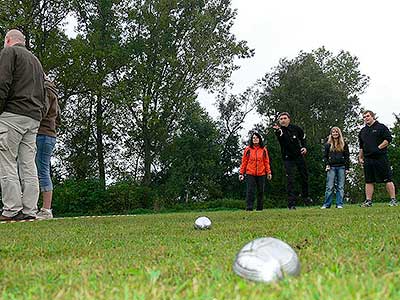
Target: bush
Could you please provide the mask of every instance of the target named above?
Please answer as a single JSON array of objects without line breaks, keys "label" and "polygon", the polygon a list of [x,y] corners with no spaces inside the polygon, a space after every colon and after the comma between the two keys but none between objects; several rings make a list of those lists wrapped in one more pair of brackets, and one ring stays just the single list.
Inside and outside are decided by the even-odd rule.
[{"label": "bush", "polygon": [[99,180],[92,179],[84,180],[75,180],[71,179],[55,186],[53,200],[53,207],[54,211],[57,216],[69,216],[84,215],[107,214],[148,213],[155,209],[159,208],[162,202],[157,201],[156,193],[152,188],[141,186],[134,182],[125,181],[114,184],[110,186],[104,191]]},{"label": "bush", "polygon": [[122,213],[126,213],[130,212],[134,210],[142,209],[153,210],[156,198],[156,192],[149,187],[141,186],[134,182],[124,181],[112,185],[107,189],[108,195],[108,201],[107,206],[109,211]]},{"label": "bush", "polygon": [[55,186],[52,205],[53,209],[58,216],[65,215],[63,216],[70,215],[68,216],[77,215],[88,215],[106,213],[104,205],[107,201],[107,191],[103,190],[99,180],[92,179],[86,180],[78,180],[70,179],[59,185]]}]

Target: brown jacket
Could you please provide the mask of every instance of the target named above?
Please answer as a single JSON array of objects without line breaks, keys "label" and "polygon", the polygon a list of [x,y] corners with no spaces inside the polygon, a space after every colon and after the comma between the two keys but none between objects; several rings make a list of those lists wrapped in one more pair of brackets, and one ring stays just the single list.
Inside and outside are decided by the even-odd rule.
[{"label": "brown jacket", "polygon": [[49,109],[46,116],[42,119],[39,127],[38,134],[46,135],[56,137],[56,128],[60,122],[60,109],[58,103],[58,93],[54,83],[50,81],[45,79],[45,85],[47,102],[49,103]]},{"label": "brown jacket", "polygon": [[48,105],[46,104],[44,86],[44,74],[42,66],[38,59],[31,52],[27,50],[23,44],[16,44],[9,47],[5,47],[0,54],[0,114],[5,111],[16,114],[30,117],[36,120],[40,121],[47,111]]}]

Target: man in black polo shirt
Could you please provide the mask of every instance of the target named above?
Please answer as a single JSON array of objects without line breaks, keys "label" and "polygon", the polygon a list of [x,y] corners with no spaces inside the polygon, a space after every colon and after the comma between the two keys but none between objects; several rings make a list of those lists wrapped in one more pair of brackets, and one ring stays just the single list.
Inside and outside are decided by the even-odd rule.
[{"label": "man in black polo shirt", "polygon": [[378,122],[375,118],[375,115],[372,111],[368,110],[363,113],[363,117],[365,125],[361,130],[359,134],[359,143],[360,147],[359,156],[359,162],[364,166],[366,200],[361,205],[361,207],[372,207],[372,198],[374,190],[374,183],[386,183],[386,188],[391,199],[389,206],[397,206],[398,204],[395,197],[395,187],[392,181],[392,173],[387,154],[387,146],[392,140],[391,134],[388,128],[384,125]]},{"label": "man in black polo shirt", "polygon": [[276,135],[280,144],[282,156],[286,173],[287,179],[288,205],[288,209],[295,209],[296,201],[296,196],[294,184],[295,184],[295,172],[297,168],[300,175],[302,191],[301,195],[306,205],[310,205],[312,201],[309,197],[308,182],[308,173],[305,162],[304,156],[307,152],[305,135],[303,129],[296,125],[290,124],[291,120],[289,113],[285,112],[281,112],[278,117],[279,123],[273,126]]}]

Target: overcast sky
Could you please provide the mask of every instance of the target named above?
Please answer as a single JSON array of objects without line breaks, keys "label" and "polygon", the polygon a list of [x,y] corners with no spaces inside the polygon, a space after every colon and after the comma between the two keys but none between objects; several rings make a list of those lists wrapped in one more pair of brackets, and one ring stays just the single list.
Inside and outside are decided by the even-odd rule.
[{"label": "overcast sky", "polygon": [[[337,0],[333,1],[313,0],[232,0],[233,7],[237,9],[237,16],[233,30],[238,39],[246,40],[251,48],[255,48],[255,57],[239,61],[241,68],[233,74],[234,90],[235,94],[241,92],[278,64],[280,58],[286,57],[290,59],[296,57],[301,50],[308,52],[319,47],[323,46],[335,55],[341,50],[349,51],[353,55],[359,58],[361,72],[371,77],[370,83],[365,93],[360,96],[362,106],[376,112],[380,121],[388,125],[392,125],[394,121],[393,112],[400,113],[400,92],[399,88],[400,54],[400,1],[392,0],[375,1],[371,0]],[[200,93],[201,103],[206,106],[212,115],[216,116],[216,111],[212,104],[213,96]],[[246,124],[255,123],[259,120],[247,120]]]}]

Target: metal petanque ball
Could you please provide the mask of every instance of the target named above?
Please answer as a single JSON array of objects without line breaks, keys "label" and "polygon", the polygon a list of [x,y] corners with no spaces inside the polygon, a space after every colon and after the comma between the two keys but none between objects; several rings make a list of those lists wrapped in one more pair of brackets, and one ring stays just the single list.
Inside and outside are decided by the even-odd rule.
[{"label": "metal petanque ball", "polygon": [[282,279],[285,275],[296,276],[300,274],[300,263],[296,252],[286,243],[278,239],[270,237],[265,237],[254,240],[245,245],[237,254],[233,267],[234,272],[243,278],[254,281],[267,282],[272,282]]},{"label": "metal petanque ball", "polygon": [[195,220],[194,227],[197,229],[210,229],[211,227],[211,221],[208,217],[202,216],[203,217],[199,217]]}]

